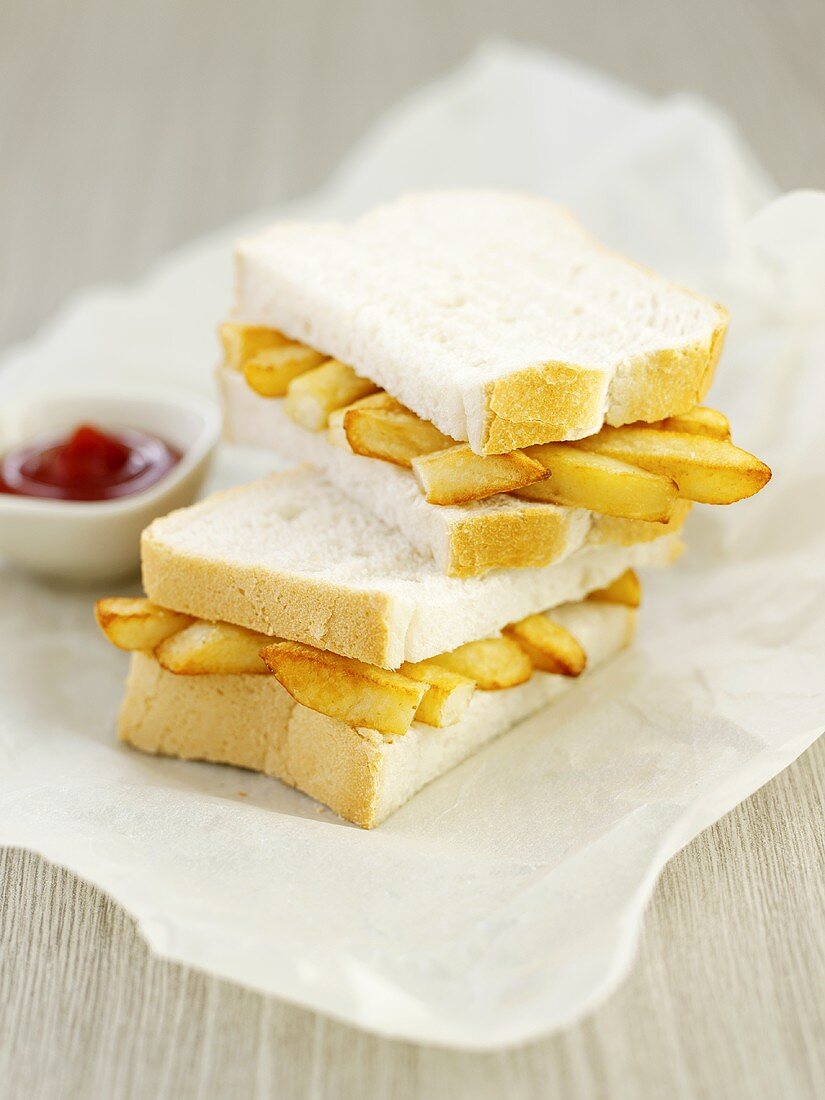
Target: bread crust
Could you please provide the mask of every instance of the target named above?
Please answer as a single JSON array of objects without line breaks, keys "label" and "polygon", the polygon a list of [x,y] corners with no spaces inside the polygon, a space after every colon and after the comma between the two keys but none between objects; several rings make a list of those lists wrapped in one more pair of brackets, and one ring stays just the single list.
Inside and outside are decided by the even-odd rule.
[{"label": "bread crust", "polygon": [[498,454],[539,443],[583,437],[597,432],[603,423],[610,379],[606,372],[586,369],[562,362],[550,362],[527,368],[487,384],[485,388],[485,422],[480,447],[483,454]]},{"label": "bread crust", "polygon": [[272,776],[324,803],[345,819],[366,828],[374,825],[380,773],[380,736],[363,734],[341,722],[310,711],[295,702],[273,676],[179,676],[164,670],[150,654],[134,653],[118,720],[118,736],[122,741],[150,754],[238,766]]},{"label": "bread crust", "polygon": [[469,190],[408,195],[374,210],[350,225],[278,225],[253,240],[239,242],[236,260],[237,320],[272,327],[348,363],[454,439],[466,440],[478,454],[498,454],[534,444],[581,438],[609,425],[659,419],[686,411],[704,398],[713,376],[728,319],[724,308],[666,280],[602,246],[565,211],[544,199],[513,193]]},{"label": "bread crust", "polygon": [[724,344],[728,321],[727,310],[716,304],[719,321],[707,341],[693,343],[680,348],[663,349],[649,355],[632,360],[626,370],[620,368],[613,380],[604,421],[613,427],[640,421],[653,421],[688,411],[702,402],[711,385]]},{"label": "bread crust", "polygon": [[584,546],[560,561],[536,570],[500,570],[486,578],[446,578],[429,558],[412,550],[403,535],[353,507],[310,467],[299,467],[219,494],[153,522],[142,537],[143,584],[148,597],[163,607],[202,619],[224,621],[272,636],[298,641],[395,670],[406,660],[419,661],[502,628],[510,621],[569,600],[578,600],[628,568],[668,564],[678,537],[672,534],[647,544]]},{"label": "bread crust", "polygon": [[496,454],[539,443],[583,438],[599,431],[605,422],[613,427],[640,421],[653,421],[686,412],[702,402],[710,387],[723,346],[727,325],[727,312],[718,304],[719,323],[707,341],[699,341],[677,348],[662,349],[634,358],[619,368],[611,380],[605,373],[559,363],[549,363],[523,370],[488,384],[485,390],[486,416],[480,447],[483,454]]},{"label": "bread crust", "polygon": [[495,568],[544,567],[564,557],[570,548],[570,513],[554,508],[527,508],[516,510],[469,512],[466,518],[450,525],[448,530],[446,571],[450,576],[462,577],[480,576]]},{"label": "bread crust", "polygon": [[[355,729],[339,721],[314,712],[295,702],[272,675],[180,676],[163,669],[151,654],[134,653],[118,720],[119,739],[146,753],[239,766],[272,776],[322,802],[342,818],[364,828],[375,827],[429,783],[577,682],[537,672],[529,683],[501,692],[478,693],[463,721],[445,729],[414,725],[405,736],[390,739],[368,729]],[[560,609],[559,616],[573,616],[568,626],[584,639],[591,668],[631,642],[636,621],[633,610],[613,605],[584,604]]]},{"label": "bread crust", "polygon": [[235,623],[271,636],[281,636],[339,653],[354,655],[366,662],[397,669],[404,660],[404,642],[411,614],[399,601],[385,593],[334,585],[328,578],[319,582],[308,576],[206,558],[170,546],[156,537],[154,524],[144,531],[141,542],[142,579],[146,595],[157,604],[201,618]]},{"label": "bread crust", "polygon": [[651,541],[680,532],[692,508],[692,501],[677,499],[670,520],[664,523],[655,523],[639,520],[603,515],[596,516],[588,534],[588,543],[592,545],[601,545],[608,544],[628,546]]},{"label": "bread crust", "polygon": [[[670,524],[658,524],[614,518],[535,501],[521,502],[520,506],[496,507],[495,498],[482,509],[462,506],[443,508],[420,501],[420,510],[407,506],[403,531],[419,548],[432,556],[441,570],[451,577],[474,577],[499,568],[542,567],[560,560],[586,543],[627,545],[649,541],[679,529],[688,511],[680,506]],[[291,458],[300,457],[314,464],[356,503],[397,524],[401,521],[405,482],[415,483],[411,472],[331,446],[322,434],[310,433],[287,418],[279,399],[266,398],[254,392],[238,372],[222,366],[217,372],[228,439],[232,442],[271,449]],[[389,518],[384,504],[389,496],[396,513]],[[389,489],[380,497],[376,492],[379,481]],[[430,525],[415,522],[423,510]],[[414,483],[415,504],[419,505],[419,489]]]}]

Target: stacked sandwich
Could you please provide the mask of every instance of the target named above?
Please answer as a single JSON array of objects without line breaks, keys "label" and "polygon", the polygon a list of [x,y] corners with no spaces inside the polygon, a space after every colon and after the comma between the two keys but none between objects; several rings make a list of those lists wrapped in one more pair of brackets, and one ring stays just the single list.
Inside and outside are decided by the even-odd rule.
[{"label": "stacked sandwich", "polygon": [[363,827],[378,824],[430,781],[549,700],[631,641],[640,592],[636,568],[673,562],[681,549],[680,531],[692,502],[725,505],[757,493],[771,476],[765,464],[732,444],[726,416],[702,404],[720,353],[727,319],[724,310],[602,249],[564,212],[544,200],[501,193],[456,191],[413,196],[378,209],[353,224],[283,224],[238,245],[235,310],[221,330],[225,355],[219,377],[229,439],[272,449],[303,464],[172,514],[150,525],[141,543],[145,600],[112,598],[98,603],[98,620],[111,641],[134,654],[119,726],[122,739],[148,752],[234,764],[279,777]]}]

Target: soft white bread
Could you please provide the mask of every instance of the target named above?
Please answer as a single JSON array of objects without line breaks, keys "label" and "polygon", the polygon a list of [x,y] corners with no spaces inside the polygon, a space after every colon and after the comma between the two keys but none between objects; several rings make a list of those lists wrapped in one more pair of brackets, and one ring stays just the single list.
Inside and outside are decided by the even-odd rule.
[{"label": "soft white bread", "polygon": [[285,223],[239,243],[236,256],[236,320],[271,327],[349,364],[450,436],[468,441],[477,453],[500,453],[531,444],[583,437],[597,432],[605,422],[616,425],[683,412],[700,402],[710,385],[726,327],[725,310],[605,250],[565,211],[544,199],[506,192],[461,190],[414,194],[378,208],[350,225]]},{"label": "soft white bread", "polygon": [[439,571],[454,577],[480,576],[494,568],[541,567],[564,559],[584,544],[614,543],[621,546],[655,539],[679,530],[690,506],[684,501],[667,525],[595,515],[589,511],[518,499],[508,494],[456,506],[428,505],[411,471],[388,463],[356,455],[328,443],[326,433],[313,433],[296,424],[286,413],[283,400],[264,397],[252,390],[239,371],[220,366],[217,373],[223,408],[225,437],[231,442],[273,450],[289,460],[310,462],[354,502],[403,532],[417,550],[433,558]]},{"label": "soft white bread", "polygon": [[570,601],[606,584],[630,567],[670,563],[681,548],[675,535],[630,548],[608,545],[580,549],[563,561],[540,569],[499,570],[481,578],[444,577],[431,558],[414,549],[404,535],[357,507],[308,465],[212,496],[153,522],[142,536],[143,584],[148,597],[162,606],[202,618],[230,622],[270,635],[292,639],[388,668],[398,668],[404,660],[418,661],[487,635],[524,616]]},{"label": "soft white bread", "polygon": [[[183,676],[164,671],[151,654],[135,653],[119,718],[119,737],[135,747],[149,753],[235,765],[271,775],[323,802],[344,818],[368,829],[379,824],[417,791],[577,682],[564,677],[537,672],[527,684],[497,692],[477,692],[462,722],[444,729],[415,724],[405,735],[387,739],[373,730],[357,729],[296,704],[272,675]],[[635,614],[622,606],[590,603],[555,609],[554,618],[572,631],[586,649],[589,670],[631,641]],[[580,678],[586,684],[589,671]],[[587,693],[580,684],[575,690]]]}]

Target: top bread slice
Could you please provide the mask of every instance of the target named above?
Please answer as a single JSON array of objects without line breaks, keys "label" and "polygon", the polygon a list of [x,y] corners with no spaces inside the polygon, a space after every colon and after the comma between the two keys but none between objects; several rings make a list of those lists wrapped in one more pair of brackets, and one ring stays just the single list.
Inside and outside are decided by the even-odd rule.
[{"label": "top bread slice", "polygon": [[586,437],[604,426],[656,419],[686,411],[701,401],[710,385],[728,321],[723,309],[604,249],[564,210],[544,199],[506,192],[458,190],[411,195],[378,208],[350,225],[283,223],[237,246],[235,320],[272,328],[349,364],[454,439],[467,440],[478,454],[503,453],[526,445]]},{"label": "top bread slice", "polygon": [[489,634],[526,615],[579,599],[634,566],[669,563],[680,550],[673,534],[655,542],[627,547],[609,545],[580,549],[563,561],[543,568],[502,570],[477,578],[444,577],[432,559],[413,548],[405,536],[354,505],[308,465],[221,493],[155,521],[143,533],[141,550],[144,588],[151,601],[201,618],[231,622],[264,633],[300,641],[387,668],[398,668],[403,662],[423,660]]}]

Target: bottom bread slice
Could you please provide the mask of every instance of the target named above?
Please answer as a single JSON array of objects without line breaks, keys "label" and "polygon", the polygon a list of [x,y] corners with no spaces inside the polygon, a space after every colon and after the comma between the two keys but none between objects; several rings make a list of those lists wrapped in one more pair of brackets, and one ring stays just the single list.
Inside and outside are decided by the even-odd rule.
[{"label": "bottom bread slice", "polygon": [[[344,819],[366,828],[377,826],[419,790],[570,687],[586,694],[588,671],[579,680],[538,672],[524,685],[496,692],[477,691],[464,718],[455,725],[440,729],[416,723],[402,736],[387,738],[373,730],[357,729],[298,705],[272,675],[177,675],[164,670],[150,653],[134,653],[118,725],[119,738],[138,749],[153,754],[235,765],[273,776],[326,804]],[[588,602],[555,608],[552,617],[571,631],[585,648],[589,670],[631,642],[636,613],[625,606]]]}]

